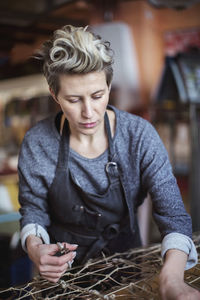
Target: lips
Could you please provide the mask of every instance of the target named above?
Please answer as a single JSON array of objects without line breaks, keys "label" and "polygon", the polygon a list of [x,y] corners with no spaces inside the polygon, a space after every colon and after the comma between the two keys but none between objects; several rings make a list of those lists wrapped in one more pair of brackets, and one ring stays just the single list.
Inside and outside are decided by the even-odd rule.
[{"label": "lips", "polygon": [[88,128],[92,128],[96,126],[96,122],[91,122],[89,123],[80,123],[81,127]]}]

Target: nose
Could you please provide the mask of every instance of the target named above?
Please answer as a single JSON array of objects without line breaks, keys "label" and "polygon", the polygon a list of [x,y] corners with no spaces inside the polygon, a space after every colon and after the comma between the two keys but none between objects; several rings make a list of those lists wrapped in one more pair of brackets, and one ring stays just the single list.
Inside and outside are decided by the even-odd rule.
[{"label": "nose", "polygon": [[82,107],[82,115],[83,117],[88,119],[92,118],[93,114],[93,109],[92,105],[91,100],[87,99],[89,100],[84,101]]}]

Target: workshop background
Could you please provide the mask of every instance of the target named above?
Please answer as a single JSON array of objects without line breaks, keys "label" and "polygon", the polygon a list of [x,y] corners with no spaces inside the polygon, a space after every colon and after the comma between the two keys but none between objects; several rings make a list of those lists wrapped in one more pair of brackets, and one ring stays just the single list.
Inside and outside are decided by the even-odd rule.
[{"label": "workshop background", "polygon": [[[47,84],[42,74],[40,62],[33,59],[34,54],[44,40],[48,39],[54,30],[68,24],[79,26],[88,26],[105,39],[110,41],[115,53],[114,75],[110,103],[119,108],[144,117],[154,124],[160,135],[168,151],[175,175],[179,185],[186,209],[192,217],[194,231],[200,231],[200,88],[200,1],[172,0],[34,0],[8,0],[0,2],[0,159],[0,289],[26,282],[31,279],[34,273],[34,269],[26,254],[22,250],[20,246],[19,225],[18,185],[17,164],[19,149],[25,132],[39,120],[55,112],[58,108],[55,103],[50,97]],[[148,198],[139,213],[140,226],[144,245],[160,241],[160,236],[150,216],[151,206]]]}]

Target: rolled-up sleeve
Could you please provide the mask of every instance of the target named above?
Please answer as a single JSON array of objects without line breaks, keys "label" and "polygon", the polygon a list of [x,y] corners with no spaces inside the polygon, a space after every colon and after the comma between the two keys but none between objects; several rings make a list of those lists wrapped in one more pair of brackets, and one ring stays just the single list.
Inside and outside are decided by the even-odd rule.
[{"label": "rolled-up sleeve", "polygon": [[166,252],[171,249],[176,249],[185,252],[188,256],[187,262],[185,268],[185,270],[189,269],[196,265],[198,261],[198,257],[197,253],[196,248],[191,238],[183,234],[182,234],[174,232],[173,233],[167,234],[164,238],[161,245],[161,255],[163,259],[164,259]]},{"label": "rolled-up sleeve", "polygon": [[48,234],[46,230],[41,226],[37,224],[28,224],[23,227],[21,231],[21,241],[22,247],[25,252],[27,252],[26,243],[26,238],[30,235],[34,235],[40,237],[45,244],[49,244],[50,243],[50,239]]}]

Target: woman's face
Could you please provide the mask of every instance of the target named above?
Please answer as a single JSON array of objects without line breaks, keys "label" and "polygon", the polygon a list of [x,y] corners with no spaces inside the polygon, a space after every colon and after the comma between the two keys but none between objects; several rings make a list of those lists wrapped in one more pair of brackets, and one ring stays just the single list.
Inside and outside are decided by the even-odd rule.
[{"label": "woman's face", "polygon": [[93,72],[86,74],[60,75],[60,88],[56,100],[59,104],[63,112],[69,123],[71,133],[77,135],[81,134],[88,135],[93,135],[101,129],[103,124],[104,116],[109,99],[109,94],[110,90],[106,82],[106,77],[104,71],[99,72]]}]

